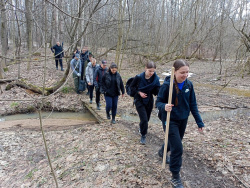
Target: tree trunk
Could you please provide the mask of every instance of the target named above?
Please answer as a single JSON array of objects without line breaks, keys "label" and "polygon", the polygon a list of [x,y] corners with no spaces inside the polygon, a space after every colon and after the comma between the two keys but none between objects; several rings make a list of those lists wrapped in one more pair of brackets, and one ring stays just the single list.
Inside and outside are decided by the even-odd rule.
[{"label": "tree trunk", "polygon": [[6,13],[5,2],[4,0],[0,0],[1,17],[1,38],[2,52],[2,56],[0,64],[0,79],[2,79],[4,77],[3,72],[3,70],[6,66],[6,59],[8,48],[8,41],[7,24],[7,20]]},{"label": "tree trunk", "polygon": [[33,47],[32,42],[32,33],[33,27],[32,10],[32,1],[30,0],[25,0],[25,4],[26,10],[25,14],[26,20],[26,28],[27,34],[26,32],[27,39],[27,43],[29,55],[28,65],[27,66],[27,70],[30,70],[30,66],[32,50]]}]

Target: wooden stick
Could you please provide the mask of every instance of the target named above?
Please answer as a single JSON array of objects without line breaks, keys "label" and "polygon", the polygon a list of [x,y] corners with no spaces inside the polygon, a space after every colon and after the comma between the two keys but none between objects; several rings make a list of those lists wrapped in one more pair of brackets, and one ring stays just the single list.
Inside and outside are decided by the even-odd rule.
[{"label": "wooden stick", "polygon": [[[163,158],[162,168],[165,169],[166,163],[167,148],[168,142],[169,125],[170,119],[170,113],[172,112],[167,112],[166,124],[165,139],[164,151]],[[172,102],[172,97],[173,87],[174,73],[175,69],[176,68],[172,67],[171,71],[170,86],[169,91],[168,104],[171,104]]]}]

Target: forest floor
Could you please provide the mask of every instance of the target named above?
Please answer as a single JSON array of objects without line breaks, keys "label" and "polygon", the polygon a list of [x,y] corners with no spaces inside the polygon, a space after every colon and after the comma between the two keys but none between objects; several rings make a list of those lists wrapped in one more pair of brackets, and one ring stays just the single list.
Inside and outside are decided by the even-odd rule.
[{"label": "forest floor", "polygon": [[[217,188],[250,187],[250,114],[250,75],[238,75],[237,66],[231,62],[223,63],[222,75],[218,75],[220,66],[219,62],[191,60],[190,70],[193,74],[190,79],[194,84],[198,106],[201,113],[205,115],[211,112],[212,116],[204,118],[205,128],[204,134],[198,133],[196,123],[190,120],[183,140],[184,149],[183,162],[181,173],[185,188]],[[44,121],[46,139],[55,173],[60,187],[171,187],[170,181],[171,176],[167,165],[165,170],[161,168],[162,162],[157,153],[164,140],[164,135],[161,125],[152,121],[149,125],[146,145],[139,145],[140,136],[138,132],[138,123],[120,118],[115,125],[103,124],[87,121],[68,120],[67,123],[59,120]],[[0,122],[0,187],[55,187],[55,185],[48,163],[42,139],[42,135],[38,123],[28,120]],[[5,91],[6,84],[1,84],[0,105],[0,115],[7,115],[21,113],[34,112],[40,105],[39,100],[31,101],[21,101],[25,99],[38,99],[40,95],[18,87]],[[44,111],[84,111],[80,99],[89,99],[85,92],[78,96],[73,89],[73,80],[71,75],[68,81],[61,91],[45,99]],[[21,77],[33,84],[42,86],[44,65],[39,61],[40,57],[34,57],[30,71],[26,71],[26,63],[21,63]],[[118,116],[125,114],[136,117],[136,111],[132,104],[132,98],[126,95],[119,99],[118,110]],[[46,81],[46,86],[51,86],[63,76],[64,72],[56,69],[52,58],[47,64]],[[142,65],[136,65],[128,61],[123,63],[121,73],[124,83],[129,78],[145,70]],[[18,65],[9,65],[5,77],[10,79],[17,76]],[[157,65],[157,74],[164,80],[163,72],[167,72],[171,68],[172,62],[164,65]],[[225,89],[218,93],[221,87],[230,80],[231,80]],[[152,119],[157,117],[157,110],[153,109]],[[8,101],[12,99],[20,99],[20,101]],[[114,59],[110,54],[107,60]],[[102,109],[105,105],[102,98]],[[229,115],[223,117],[223,112]],[[217,112],[222,115],[216,116]]]}]

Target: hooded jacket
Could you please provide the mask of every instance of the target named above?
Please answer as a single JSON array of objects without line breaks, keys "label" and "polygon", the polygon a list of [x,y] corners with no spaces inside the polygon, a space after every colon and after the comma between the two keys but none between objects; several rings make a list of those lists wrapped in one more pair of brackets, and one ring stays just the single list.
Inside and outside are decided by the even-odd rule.
[{"label": "hooded jacket", "polygon": [[81,75],[82,65],[81,60],[80,59],[76,60],[77,59],[73,58],[70,63],[71,68],[73,72],[73,75],[77,76],[77,73],[80,73]]},{"label": "hooded jacket", "polygon": [[89,62],[86,68],[86,79],[87,83],[91,83],[92,86],[94,82],[94,78],[95,70],[98,68],[99,64],[96,64],[95,67],[93,67],[91,62]]},{"label": "hooded jacket", "polygon": [[[187,79],[184,82],[183,88],[180,90],[179,94],[177,95],[176,90],[177,89],[173,88],[172,99],[172,100],[171,104],[175,104],[175,102],[176,94],[178,98],[178,104],[177,106],[173,106],[172,109],[170,116],[170,120],[182,120],[187,119],[191,111],[192,114],[199,128],[204,127],[204,123],[203,123],[199,113],[198,110],[195,94],[192,82]],[[167,76],[164,81],[164,82],[159,91],[157,99],[157,106],[159,110],[159,113],[163,113],[161,115],[161,119],[163,122],[166,121],[167,112],[165,110],[165,106],[168,102],[169,89],[170,85],[170,76]]]}]

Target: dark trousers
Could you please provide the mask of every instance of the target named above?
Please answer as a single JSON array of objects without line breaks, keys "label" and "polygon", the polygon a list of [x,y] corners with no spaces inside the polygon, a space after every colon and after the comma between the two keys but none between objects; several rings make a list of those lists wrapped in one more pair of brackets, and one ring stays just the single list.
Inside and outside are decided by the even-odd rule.
[{"label": "dark trousers", "polygon": [[89,87],[89,92],[90,100],[94,99],[93,98],[93,95],[94,85],[87,85],[89,86],[88,89]]},{"label": "dark trousers", "polygon": [[58,61],[59,61],[61,69],[63,69],[62,58],[55,58],[56,68],[58,68]]},{"label": "dark trousers", "polygon": [[[186,120],[170,120],[169,126],[168,145],[167,151],[171,151],[170,160],[170,165],[169,163],[170,170],[172,173],[177,174],[181,171],[180,170],[182,164],[182,160],[183,148],[182,141],[185,131],[187,124],[188,119],[184,119]],[[166,127],[165,123],[167,122],[164,122],[163,126],[164,132]],[[164,144],[161,149],[163,152],[164,148]]]},{"label": "dark trousers", "polygon": [[143,137],[144,136],[147,134],[148,126],[148,121],[150,120],[150,116],[152,111],[153,105],[153,101],[149,101],[148,104],[143,104],[143,102],[138,100],[136,100],[135,103],[136,109],[139,115],[140,121],[139,127],[140,125],[140,131]]},{"label": "dark trousers", "polygon": [[96,88],[96,104],[99,105],[100,99],[100,94],[101,96],[100,89],[99,87],[97,90]]},{"label": "dark trousers", "polygon": [[109,96],[105,96],[106,106],[106,113],[109,113],[112,107],[112,119],[115,119],[116,114],[117,110],[118,100],[118,96],[111,97]]}]

